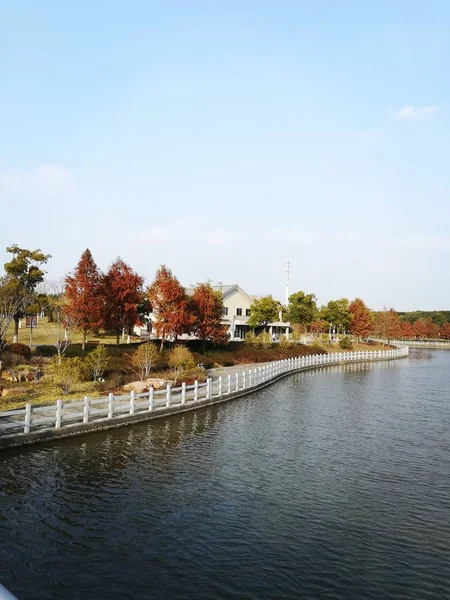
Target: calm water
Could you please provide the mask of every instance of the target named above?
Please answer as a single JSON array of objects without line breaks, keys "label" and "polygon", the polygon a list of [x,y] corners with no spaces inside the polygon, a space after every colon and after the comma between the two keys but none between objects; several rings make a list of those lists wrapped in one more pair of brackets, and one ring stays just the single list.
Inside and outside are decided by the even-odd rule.
[{"label": "calm water", "polygon": [[20,451],[0,453],[0,580],[22,600],[44,598],[109,599],[184,598],[207,599],[293,598],[380,599],[384,598],[441,599],[450,597],[450,351],[414,351],[410,360],[296,375],[246,399],[183,416]]}]

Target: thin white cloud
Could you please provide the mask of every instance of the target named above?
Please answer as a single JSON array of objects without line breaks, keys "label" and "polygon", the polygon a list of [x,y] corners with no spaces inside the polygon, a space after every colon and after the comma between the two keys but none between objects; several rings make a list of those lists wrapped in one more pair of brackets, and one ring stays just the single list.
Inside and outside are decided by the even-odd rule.
[{"label": "thin white cloud", "polygon": [[433,105],[421,107],[417,107],[409,105],[403,107],[397,111],[396,115],[398,119],[408,120],[417,119],[428,117],[434,114],[438,111],[438,107]]},{"label": "thin white cloud", "polygon": [[62,168],[56,165],[42,165],[35,169],[28,171],[0,173],[0,190],[6,193],[10,192],[52,197],[66,197],[75,191],[75,183],[73,175],[70,171]]},{"label": "thin white cloud", "polygon": [[392,247],[400,247],[426,249],[450,249],[450,239],[440,237],[418,234],[416,235],[412,235],[397,239],[385,240],[384,245]]},{"label": "thin white cloud", "polygon": [[268,230],[268,237],[269,241],[280,242],[285,242],[302,244],[309,245],[317,244],[319,242],[319,238],[317,234],[303,231],[303,230],[291,228],[273,228]]},{"label": "thin white cloud", "polygon": [[135,232],[132,237],[140,243],[159,243],[163,242],[168,243],[177,240],[202,242],[208,244],[226,244],[239,240],[239,233],[230,229],[210,227],[203,219],[197,220],[193,218],[181,218],[174,219],[174,223],[168,226],[157,226]]}]

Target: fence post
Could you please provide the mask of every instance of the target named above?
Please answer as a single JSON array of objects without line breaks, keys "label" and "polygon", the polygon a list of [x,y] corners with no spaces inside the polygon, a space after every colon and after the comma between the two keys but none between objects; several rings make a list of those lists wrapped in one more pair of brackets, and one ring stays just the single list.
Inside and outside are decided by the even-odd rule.
[{"label": "fence post", "polygon": [[24,432],[26,434],[30,432],[31,424],[31,413],[32,409],[31,407],[31,403],[27,403],[26,406],[25,411]]},{"label": "fence post", "polygon": [[220,398],[222,395],[222,376],[219,376],[219,383],[218,394]]},{"label": "fence post", "polygon": [[197,401],[198,399],[198,381],[197,379],[194,383],[194,401]]},{"label": "fence post", "polygon": [[134,415],[135,413],[135,392],[133,389],[130,393],[130,415]]},{"label": "fence post", "polygon": [[239,389],[239,374],[237,371],[235,376],[236,384],[236,391],[235,389],[236,393]]},{"label": "fence post", "polygon": [[182,389],[181,404],[184,405],[186,401],[186,384],[184,381],[182,384]]},{"label": "fence post", "polygon": [[212,397],[212,378],[208,378],[207,381],[207,390],[206,397],[207,399],[211,399]]},{"label": "fence post", "polygon": [[114,404],[113,406],[114,397],[113,393],[111,393],[109,394],[108,413],[108,419],[112,419],[114,410]]},{"label": "fence post", "polygon": [[170,406],[171,396],[171,386],[168,382],[166,389],[166,407],[168,407]]},{"label": "fence post", "polygon": [[258,382],[261,383],[263,379],[262,372],[262,367],[257,368],[259,369]]},{"label": "fence post", "polygon": [[246,374],[244,369],[242,373],[242,378],[243,382],[242,389],[245,390],[246,388]]},{"label": "fence post", "polygon": [[153,410],[154,400],[154,390],[153,386],[150,386],[149,393],[149,411],[151,411]]},{"label": "fence post", "polygon": [[89,415],[90,403],[89,398],[90,397],[86,396],[84,398],[84,410],[83,423],[87,424],[89,421]]},{"label": "fence post", "polygon": [[228,395],[229,394],[231,394],[231,374],[228,374],[227,381],[228,379],[227,384]]},{"label": "fence post", "polygon": [[62,400],[58,399],[56,403],[56,421],[55,425],[56,429],[61,427],[62,415]]}]

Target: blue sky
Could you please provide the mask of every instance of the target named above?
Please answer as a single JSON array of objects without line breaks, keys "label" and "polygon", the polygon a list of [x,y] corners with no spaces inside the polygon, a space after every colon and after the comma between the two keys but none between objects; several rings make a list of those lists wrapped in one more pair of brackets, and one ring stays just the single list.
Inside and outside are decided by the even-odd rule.
[{"label": "blue sky", "polygon": [[450,219],[448,151],[450,140],[448,60],[450,56],[450,3],[444,1],[314,2],[290,1],[272,2],[140,1],[55,2],[50,0],[11,2],[0,0],[0,199],[1,203],[0,260],[5,261],[4,247],[12,243],[39,248],[54,255],[48,267],[50,279],[62,276],[72,269],[87,246],[103,270],[119,255],[150,281],[159,264],[167,264],[185,286],[208,279],[239,284],[249,292],[284,297],[284,263],[288,255],[291,262],[291,291],[315,292],[322,304],[335,297],[361,297],[375,310],[389,305],[400,309],[450,309]]}]

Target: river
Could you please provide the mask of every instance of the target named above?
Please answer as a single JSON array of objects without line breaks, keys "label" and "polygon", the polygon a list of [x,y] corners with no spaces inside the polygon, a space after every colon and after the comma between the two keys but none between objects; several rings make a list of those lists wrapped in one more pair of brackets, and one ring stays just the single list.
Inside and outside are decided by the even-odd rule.
[{"label": "river", "polygon": [[0,581],[22,600],[62,598],[67,599],[266,599],[331,598],[340,600],[381,598],[436,599],[450,598],[450,351],[413,350],[408,360],[330,368],[290,376],[244,399],[162,420],[25,449],[0,452]]}]

